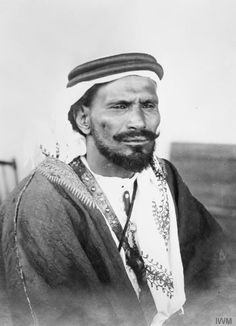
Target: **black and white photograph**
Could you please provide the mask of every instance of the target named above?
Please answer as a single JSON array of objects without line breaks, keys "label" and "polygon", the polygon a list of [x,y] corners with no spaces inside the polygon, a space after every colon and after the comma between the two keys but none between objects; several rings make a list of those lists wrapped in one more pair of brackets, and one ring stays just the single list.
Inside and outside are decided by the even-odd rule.
[{"label": "black and white photograph", "polygon": [[0,196],[0,326],[203,326],[236,325],[236,61],[236,4],[234,0],[146,0],[0,0]]}]

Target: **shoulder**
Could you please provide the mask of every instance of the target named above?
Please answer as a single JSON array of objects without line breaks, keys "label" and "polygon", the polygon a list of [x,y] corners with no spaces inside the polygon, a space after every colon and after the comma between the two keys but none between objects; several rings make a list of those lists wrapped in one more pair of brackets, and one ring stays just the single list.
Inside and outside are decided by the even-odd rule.
[{"label": "shoulder", "polygon": [[34,171],[22,181],[20,183],[9,196],[2,206],[0,212],[2,223],[2,240],[6,247],[9,241],[13,244],[13,232],[19,234],[19,232],[24,235],[22,238],[29,239],[29,234],[37,236],[44,225],[48,225],[50,220],[53,221],[52,216],[58,216],[58,220],[60,215],[55,212],[62,212],[63,206],[58,193],[50,182],[42,175],[38,172]]},{"label": "shoulder", "polygon": [[183,215],[188,215],[188,220],[193,220],[190,216],[195,216],[195,222],[196,222],[203,218],[205,220],[214,220],[202,203],[193,195],[188,187],[183,180],[175,166],[169,161],[165,159],[160,159],[165,169],[168,183],[173,196],[176,202],[177,206],[179,212],[186,213]]},{"label": "shoulder", "polygon": [[187,195],[191,195],[189,189],[183,180],[177,169],[173,163],[166,159],[160,158],[158,158],[159,163],[166,177],[167,182],[170,188],[173,197],[177,202],[180,192],[185,194]]},{"label": "shoulder", "polygon": [[[85,207],[77,197],[73,196],[66,187],[59,183],[63,179],[62,175],[55,173],[56,169],[50,171],[51,180],[46,173],[48,170],[43,168],[42,164],[27,177],[22,181],[5,202],[0,212],[1,229],[2,235],[3,250],[6,254],[10,248],[13,248],[17,236],[17,240],[22,245],[27,252],[32,248],[44,248],[45,251],[50,252],[50,247],[53,242],[55,246],[61,243],[67,243],[69,238],[71,242],[75,240],[75,229],[81,233],[82,229],[86,227],[85,218],[87,212],[87,206]],[[48,161],[43,163],[48,164]]]},{"label": "shoulder", "polygon": [[58,197],[63,198],[63,193],[69,193],[72,195],[78,195],[79,198],[81,194],[86,194],[86,189],[79,177],[69,165],[57,159],[53,158],[47,158],[42,162],[32,171],[30,175],[25,178],[14,190],[8,198],[5,203],[5,205],[19,201],[26,201],[32,204],[34,201],[38,202],[42,199],[48,201],[54,201]]},{"label": "shoulder", "polygon": [[36,207],[33,205],[37,205],[43,200],[53,200],[55,196],[57,196],[55,189],[53,185],[47,178],[37,171],[33,171],[32,173],[22,180],[16,188],[15,188],[4,202],[2,206],[2,211],[6,211],[13,207],[17,208],[22,202],[31,208]]},{"label": "shoulder", "polygon": [[20,183],[9,196],[2,206],[0,212],[1,219],[4,220],[7,225],[11,224],[16,217],[21,224],[23,220],[32,225],[36,223],[47,222],[52,216],[57,217],[57,221],[64,218],[66,211],[75,210],[75,207],[69,199],[71,188],[76,188],[78,193],[82,191],[79,188],[80,183],[79,178],[75,175],[70,167],[66,164],[57,160],[46,159],[28,176],[23,180]]},{"label": "shoulder", "polygon": [[159,161],[161,165],[165,171],[167,175],[168,176],[174,178],[179,179],[183,180],[182,179],[177,169],[173,163],[168,160],[163,158],[159,158]]}]

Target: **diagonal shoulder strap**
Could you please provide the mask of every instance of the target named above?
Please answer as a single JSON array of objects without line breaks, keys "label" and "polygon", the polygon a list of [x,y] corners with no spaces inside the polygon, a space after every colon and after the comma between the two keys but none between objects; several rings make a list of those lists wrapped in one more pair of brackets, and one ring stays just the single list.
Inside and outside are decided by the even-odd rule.
[{"label": "diagonal shoulder strap", "polygon": [[81,180],[86,187],[88,191],[92,197],[96,205],[105,217],[116,236],[119,242],[122,235],[123,230],[121,225],[112,207],[100,186],[91,172],[87,168],[83,163],[79,157],[78,157],[69,164]]}]

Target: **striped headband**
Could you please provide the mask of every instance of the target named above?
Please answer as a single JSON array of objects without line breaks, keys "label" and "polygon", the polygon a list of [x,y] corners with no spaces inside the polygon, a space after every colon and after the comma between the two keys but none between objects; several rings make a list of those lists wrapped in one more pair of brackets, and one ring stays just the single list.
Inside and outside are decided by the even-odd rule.
[{"label": "striped headband", "polygon": [[125,53],[97,59],[80,65],[76,67],[69,73],[67,86],[70,90],[72,104],[76,100],[77,100],[91,87],[95,84],[108,82],[114,80],[131,75],[136,75],[153,79],[156,83],[162,79],[164,73],[162,67],[153,56],[145,53]]}]

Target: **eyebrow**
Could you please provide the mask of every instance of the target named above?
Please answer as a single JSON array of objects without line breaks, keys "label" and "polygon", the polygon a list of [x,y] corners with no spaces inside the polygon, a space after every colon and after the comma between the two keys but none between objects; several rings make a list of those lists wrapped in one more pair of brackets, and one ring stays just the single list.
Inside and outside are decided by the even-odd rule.
[{"label": "eyebrow", "polygon": [[[124,100],[120,99],[117,98],[107,102],[107,106],[108,105],[120,104],[131,105],[133,101]],[[149,102],[153,102],[151,103],[157,104],[159,103],[158,98],[154,97],[148,97],[145,99],[141,99],[140,98],[139,103],[143,104]]]},{"label": "eyebrow", "polygon": [[123,104],[128,105],[132,104],[132,101],[122,100],[116,99],[118,100],[115,99],[115,100],[110,101],[106,104],[110,105],[117,104]]},{"label": "eyebrow", "polygon": [[159,103],[158,98],[148,98],[146,99],[138,101],[142,104],[149,102],[156,104],[158,104]]}]

